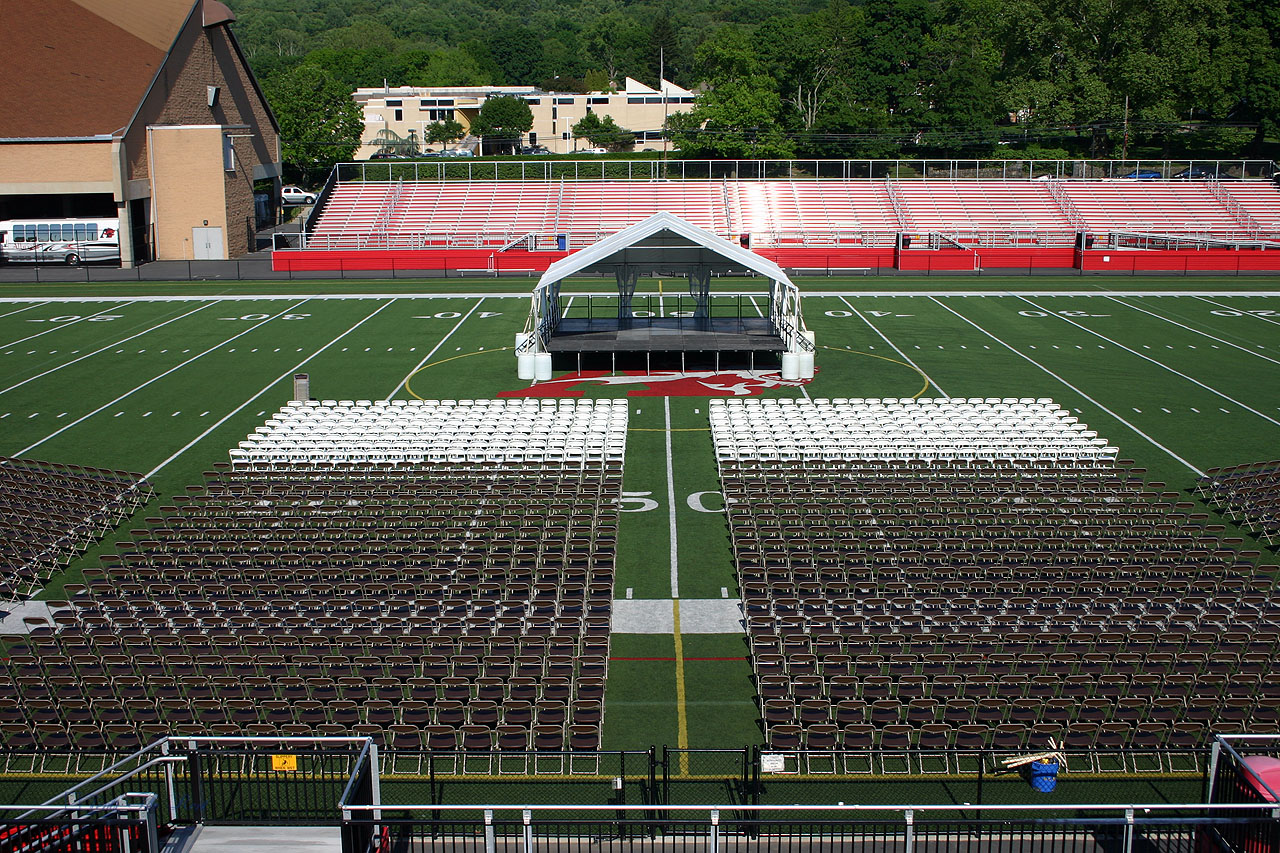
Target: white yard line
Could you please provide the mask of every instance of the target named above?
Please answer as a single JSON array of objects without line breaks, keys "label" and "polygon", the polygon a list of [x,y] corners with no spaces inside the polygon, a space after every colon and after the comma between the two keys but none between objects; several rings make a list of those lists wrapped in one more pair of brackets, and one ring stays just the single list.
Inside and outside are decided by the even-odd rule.
[{"label": "white yard line", "polygon": [[20,344],[33,339],[80,323],[114,310],[120,310],[133,304],[133,301],[127,301],[102,310],[90,315],[83,316],[76,320],[55,324],[41,332],[29,336],[6,344],[0,344],[0,349]]},{"label": "white yard line", "polygon": [[94,351],[30,377],[6,388],[0,390],[0,394],[4,394],[30,382],[43,377],[114,347],[121,345],[169,324],[190,316],[216,303],[210,302],[201,305],[195,309],[154,326],[121,340],[104,346]]},{"label": "white yard line", "polygon": [[1279,427],[1279,421],[1216,389],[1159,361],[1129,347],[1111,338],[1074,321],[1068,317],[1051,312],[1035,302],[1022,296],[1017,297],[1023,301],[1048,315],[1053,316],[1076,327],[1177,376],[1205,390],[1246,410]]},{"label": "white yard line", "polygon": [[671,598],[679,599],[678,572],[678,545],[672,445],[672,427],[670,409],[670,397],[664,397],[665,435],[667,495],[669,509],[670,569]]},{"label": "white yard line", "polygon": [[425,365],[428,361],[440,348],[480,306],[486,297],[480,297],[478,301],[436,345],[397,385],[384,399],[390,400],[403,388],[414,374]]},{"label": "white yard line", "polygon": [[206,437],[232,417],[254,402],[278,383],[287,379],[293,375],[309,362],[395,302],[397,298],[393,297],[378,308],[345,331],[280,375],[235,409],[221,418],[199,435],[147,473],[145,477],[149,479]]},{"label": "white yard line", "polygon": [[[1247,311],[1236,308],[1216,302],[1202,295],[1196,294],[1189,294],[1198,299],[1223,310],[1237,311],[1242,315],[1252,317],[1274,325],[1280,325],[1280,320],[1278,320],[1256,314],[1252,314]],[[1271,296],[1275,294],[1255,294],[1260,295]],[[1218,294],[1233,296],[1240,294]]]},{"label": "white yard line", "polygon": [[950,395],[935,382],[929,374],[895,344],[879,329],[874,325],[852,304],[844,296],[838,298],[878,335],[896,352],[924,376],[928,382],[940,392],[945,398],[950,399]]},{"label": "white yard line", "polygon": [[1280,366],[1280,360],[1274,359],[1250,349],[1215,336],[1207,332],[1186,325],[1171,318],[1147,310],[1113,297],[1106,297],[1118,303],[1132,309],[1172,324],[1190,332],[1197,334],[1224,345]]},{"label": "white yard line", "polygon": [[0,314],[0,319],[29,310],[35,307],[39,307],[50,304],[46,301],[42,301],[15,310]]},{"label": "white yard line", "polygon": [[932,296],[928,297],[945,310],[954,315],[1008,350],[1036,367],[1095,406],[1174,459],[1198,475],[1203,476],[1204,472],[1162,444],[1111,409],[1051,370],[1013,347],[973,321],[955,311]]},{"label": "white yard line", "polygon": [[229,338],[172,367],[101,406],[67,424],[63,427],[12,455],[21,456],[99,413],[113,406],[128,397],[210,353],[272,321],[286,313],[290,313],[305,304],[307,300],[304,299],[286,310],[256,323],[252,326]]}]

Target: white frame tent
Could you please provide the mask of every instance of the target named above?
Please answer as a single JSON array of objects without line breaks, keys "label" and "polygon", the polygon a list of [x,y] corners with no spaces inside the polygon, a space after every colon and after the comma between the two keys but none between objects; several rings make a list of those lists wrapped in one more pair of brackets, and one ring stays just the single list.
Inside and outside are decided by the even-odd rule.
[{"label": "white frame tent", "polygon": [[577,274],[614,275],[618,285],[620,315],[629,310],[640,274],[688,276],[690,296],[695,298],[695,315],[707,316],[710,300],[710,282],[713,275],[757,274],[769,280],[769,319],[783,343],[782,374],[787,379],[813,378],[814,372],[814,336],[804,325],[797,286],[777,264],[668,212],[659,212],[592,245],[551,264],[539,280],[532,293],[530,313],[523,331],[515,336],[519,378],[529,380],[551,378],[550,338],[562,317],[560,303],[561,281]]}]

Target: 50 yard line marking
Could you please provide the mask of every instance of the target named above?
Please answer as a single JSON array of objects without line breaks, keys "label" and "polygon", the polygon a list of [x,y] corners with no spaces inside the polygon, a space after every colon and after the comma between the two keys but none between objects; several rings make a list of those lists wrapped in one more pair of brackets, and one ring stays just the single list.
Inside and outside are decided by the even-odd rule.
[{"label": "50 yard line marking", "polygon": [[669,510],[670,576],[671,595],[673,599],[679,599],[677,523],[673,466],[672,437],[672,425],[670,409],[670,397],[664,397],[665,439],[667,494]]},{"label": "50 yard line marking", "polygon": [[309,300],[304,299],[288,309],[258,322],[252,326],[182,362],[110,401],[71,422],[13,455],[20,456],[39,446],[139,391],[210,353],[276,319],[299,308]]},{"label": "50 yard line marking", "polygon": [[57,324],[43,331],[6,344],[0,344],[0,348],[14,346],[44,335],[75,325],[114,310],[121,310],[136,303],[132,301],[124,301],[90,315],[82,316],[75,320]]},{"label": "50 yard line marking", "polygon": [[1050,316],[1054,316],[1078,328],[1169,372],[1194,384],[1207,391],[1244,409],[1275,425],[1280,427],[1280,420],[1277,420],[1214,388],[1157,360],[1143,354],[1111,338],[1074,321],[1068,317],[1048,311],[1033,301],[1019,295],[1018,298]]},{"label": "50 yard line marking", "polygon": [[878,335],[896,352],[919,372],[922,376],[946,398],[951,399],[949,395],[913,360],[896,345],[878,328],[874,325],[856,308],[842,296],[837,297]]},{"label": "50 yard line marking", "polygon": [[157,473],[198,443],[227,421],[259,398],[277,384],[289,378],[310,361],[395,302],[397,298],[393,297],[358,322],[269,383],[258,392],[235,409],[224,416],[146,474],[147,479],[153,478]]},{"label": "50 yard line marking", "polygon": [[43,377],[95,355],[103,352],[113,347],[118,346],[178,320],[183,319],[216,303],[205,303],[193,310],[178,316],[126,338],[107,345],[84,355],[0,390],[0,394],[4,394],[30,382]]},{"label": "50 yard line marking", "polygon": [[1019,357],[1030,363],[1109,415],[1154,446],[1158,448],[1199,476],[1203,476],[1204,472],[1163,445],[1121,416],[1051,370],[1018,350],[981,326],[943,303],[933,296],[928,296],[929,299]]}]

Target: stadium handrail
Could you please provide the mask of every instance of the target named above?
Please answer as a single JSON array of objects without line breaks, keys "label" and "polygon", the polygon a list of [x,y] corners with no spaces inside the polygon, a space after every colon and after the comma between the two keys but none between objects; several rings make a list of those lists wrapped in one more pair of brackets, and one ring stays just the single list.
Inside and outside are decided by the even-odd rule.
[{"label": "stadium handrail", "polygon": [[1163,180],[1182,180],[1174,176],[1193,167],[1231,179],[1272,180],[1280,169],[1274,160],[1234,159],[1208,160],[1176,159],[1144,160],[912,159],[666,160],[588,159],[463,159],[456,161],[357,161],[335,164],[331,177],[334,181],[385,182],[400,180],[426,182],[459,181],[500,181],[523,182],[584,181],[663,182],[673,181],[878,180],[944,179],[949,180],[1124,180],[1136,183],[1144,182],[1125,176],[1157,171]]}]

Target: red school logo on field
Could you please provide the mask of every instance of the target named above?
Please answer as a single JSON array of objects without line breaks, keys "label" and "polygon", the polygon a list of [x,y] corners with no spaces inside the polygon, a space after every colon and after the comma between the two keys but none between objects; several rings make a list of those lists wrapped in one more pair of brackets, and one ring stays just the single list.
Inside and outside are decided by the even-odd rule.
[{"label": "red school logo on field", "polygon": [[613,374],[603,371],[572,372],[525,388],[499,392],[497,396],[505,398],[542,397],[554,398],[583,397],[589,387],[603,388],[614,387],[627,389],[627,397],[655,397],[756,396],[770,389],[801,387],[812,380],[783,380],[778,372],[756,372],[745,370],[724,371],[670,371],[647,373],[640,371],[629,371]]}]

